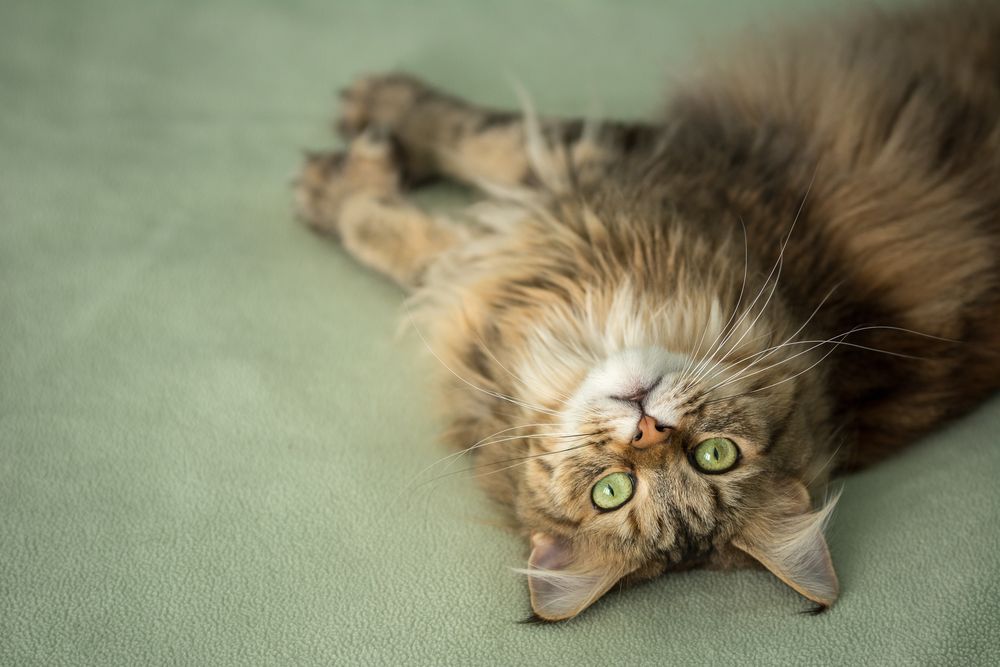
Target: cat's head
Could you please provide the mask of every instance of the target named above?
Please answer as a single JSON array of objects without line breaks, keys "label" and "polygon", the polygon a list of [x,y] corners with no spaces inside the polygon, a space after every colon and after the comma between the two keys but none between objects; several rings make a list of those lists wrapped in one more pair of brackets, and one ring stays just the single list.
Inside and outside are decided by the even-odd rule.
[{"label": "cat's head", "polygon": [[[822,530],[834,503],[816,509],[816,494],[825,488],[836,448],[823,362],[831,340],[810,340],[809,321],[794,316],[778,291],[781,255],[768,273],[750,265],[746,244],[725,233],[712,240],[684,225],[643,224],[642,210],[631,217],[612,211],[599,215],[587,209],[562,211],[557,222],[525,216],[523,234],[492,238],[474,256],[474,270],[435,276],[438,285],[474,284],[453,303],[461,316],[426,317],[432,339],[452,356],[449,408],[502,429],[473,445],[487,490],[512,509],[532,544],[526,573],[534,612],[540,619],[561,620],[577,615],[620,581],[638,580],[699,565],[730,566],[759,562],[804,596],[825,607],[836,599],[839,589]],[[483,432],[458,423],[456,442]]]},{"label": "cat's head", "polygon": [[827,441],[817,442],[814,426],[826,420],[826,407],[810,369],[814,355],[758,343],[735,354],[695,355],[671,353],[658,346],[620,349],[591,367],[568,400],[561,401],[542,455],[522,470],[515,505],[520,519],[530,532],[532,551],[527,569],[533,612],[544,620],[560,620],[575,616],[621,580],[635,580],[702,564],[726,566],[755,559],[801,594],[824,607],[836,599],[839,589],[822,530],[833,503],[816,512],[809,492],[825,483],[830,454]]}]

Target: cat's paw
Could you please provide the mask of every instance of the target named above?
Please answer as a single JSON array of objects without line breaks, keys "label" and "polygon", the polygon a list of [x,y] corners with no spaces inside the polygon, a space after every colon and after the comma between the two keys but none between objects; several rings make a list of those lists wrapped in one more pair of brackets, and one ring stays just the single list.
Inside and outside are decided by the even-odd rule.
[{"label": "cat's paw", "polygon": [[411,112],[419,101],[434,91],[430,86],[411,76],[397,73],[360,77],[340,93],[341,103],[334,125],[337,132],[346,139],[352,139],[368,128],[375,126],[394,133],[407,114]]},{"label": "cat's paw", "polygon": [[400,174],[396,152],[387,133],[369,129],[352,140],[345,151],[308,153],[298,176],[293,183],[294,197],[297,217],[312,228],[323,232],[337,234],[342,211],[349,200],[360,198],[381,198],[396,194],[400,186]]}]

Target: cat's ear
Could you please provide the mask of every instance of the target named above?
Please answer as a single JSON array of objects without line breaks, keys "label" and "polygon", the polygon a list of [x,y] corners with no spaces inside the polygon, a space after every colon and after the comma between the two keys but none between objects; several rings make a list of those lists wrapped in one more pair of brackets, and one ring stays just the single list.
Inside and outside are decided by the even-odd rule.
[{"label": "cat's ear", "polygon": [[533,532],[531,538],[532,551],[527,569],[522,571],[528,578],[532,609],[537,616],[548,621],[564,620],[577,615],[607,592],[619,579],[621,575],[609,568],[594,567],[578,568],[571,543],[560,538],[539,532]]},{"label": "cat's ear", "polygon": [[733,540],[732,544],[758,561],[785,583],[802,595],[823,607],[831,606],[838,596],[839,587],[823,531],[839,496],[835,496],[819,511],[811,512],[807,509],[799,513],[776,518],[758,526],[743,536]]}]

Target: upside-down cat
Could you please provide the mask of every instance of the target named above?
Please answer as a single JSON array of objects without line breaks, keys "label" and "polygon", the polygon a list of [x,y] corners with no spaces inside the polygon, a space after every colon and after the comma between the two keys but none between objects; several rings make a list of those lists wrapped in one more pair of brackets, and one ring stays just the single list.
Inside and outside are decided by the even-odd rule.
[{"label": "upside-down cat", "polygon": [[[535,616],[552,621],[575,616],[614,585],[693,566],[734,567],[760,563],[822,609],[835,601],[839,587],[821,529],[834,503],[823,500],[831,475],[879,460],[972,406],[1000,386],[1000,2],[936,4],[886,13],[870,11],[759,43],[675,90],[667,110],[649,123],[581,122],[482,109],[400,74],[364,78],[345,91],[338,127],[350,143],[346,152],[311,155],[296,184],[297,212],[310,226],[334,234],[359,261],[391,277],[409,292],[422,335],[447,370],[443,376],[452,443],[468,450],[490,496],[509,507],[532,544],[526,575]],[[462,224],[422,211],[407,200],[405,187],[438,176],[476,185],[492,196]]]}]

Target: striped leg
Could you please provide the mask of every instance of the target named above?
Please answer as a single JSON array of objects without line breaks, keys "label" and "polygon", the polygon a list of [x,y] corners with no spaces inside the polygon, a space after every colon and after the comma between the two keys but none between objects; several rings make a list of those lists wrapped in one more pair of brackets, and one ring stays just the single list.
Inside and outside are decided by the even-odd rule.
[{"label": "striped leg", "polygon": [[361,263],[390,277],[405,289],[411,290],[419,286],[426,270],[437,257],[467,236],[468,232],[446,220],[426,213],[406,200],[399,191],[400,173],[389,140],[366,133],[353,140],[346,152],[309,155],[294,186],[298,217],[317,231],[338,237],[346,250]]},{"label": "striped leg", "polygon": [[[656,128],[648,125],[607,122],[589,125],[579,120],[540,119],[534,141],[522,114],[485,109],[441,92],[410,76],[399,73],[361,78],[343,92],[337,128],[344,137],[352,138],[368,127],[377,127],[391,133],[399,143],[407,176],[415,181],[440,176],[475,185],[486,182],[507,186],[536,186],[539,179],[550,185],[553,178],[571,178],[583,183],[603,177],[611,164],[625,152],[643,146],[652,146]],[[548,151],[537,140],[542,137]]]}]

